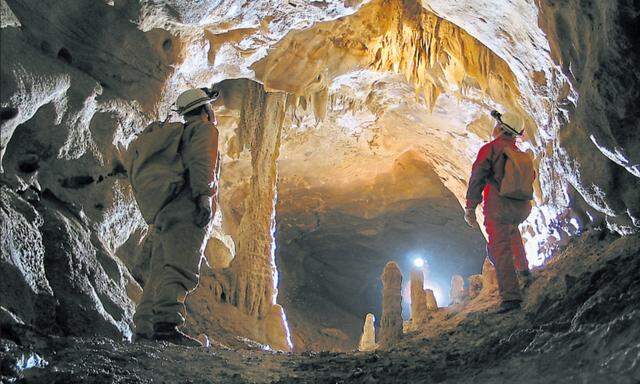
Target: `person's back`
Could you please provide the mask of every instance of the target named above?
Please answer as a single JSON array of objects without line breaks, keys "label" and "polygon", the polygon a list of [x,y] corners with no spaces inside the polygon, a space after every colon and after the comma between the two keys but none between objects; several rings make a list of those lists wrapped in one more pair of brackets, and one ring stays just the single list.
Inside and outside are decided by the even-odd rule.
[{"label": "person's back", "polygon": [[520,307],[521,295],[516,276],[516,270],[523,275],[529,274],[525,252],[520,234],[517,226],[524,221],[531,212],[531,201],[527,199],[517,199],[501,196],[500,186],[505,176],[505,166],[508,160],[506,154],[510,151],[519,151],[516,145],[516,133],[509,130],[499,123],[494,131],[495,139],[481,148],[473,165],[472,172],[468,185],[466,200],[465,218],[470,225],[475,225],[475,207],[483,201],[484,222],[488,238],[487,250],[489,258],[496,268],[502,302],[501,311],[506,311]]}]

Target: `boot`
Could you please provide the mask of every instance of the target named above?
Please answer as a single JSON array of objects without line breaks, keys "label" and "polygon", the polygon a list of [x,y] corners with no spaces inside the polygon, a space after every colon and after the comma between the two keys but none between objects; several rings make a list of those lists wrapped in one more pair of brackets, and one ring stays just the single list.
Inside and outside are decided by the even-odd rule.
[{"label": "boot", "polygon": [[521,308],[521,301],[519,300],[510,300],[506,301],[503,301],[500,306],[496,313],[501,314],[503,314],[509,312],[513,310],[516,310]]},{"label": "boot", "polygon": [[161,323],[154,324],[154,332],[153,339],[157,341],[165,341],[173,344],[191,347],[201,347],[203,346],[201,342],[187,335],[179,330],[175,324],[161,322]]}]

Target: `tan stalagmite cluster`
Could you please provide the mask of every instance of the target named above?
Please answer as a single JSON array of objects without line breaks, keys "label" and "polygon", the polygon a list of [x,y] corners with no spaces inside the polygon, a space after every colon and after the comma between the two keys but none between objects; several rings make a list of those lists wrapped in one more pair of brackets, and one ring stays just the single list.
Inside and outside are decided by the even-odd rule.
[{"label": "tan stalagmite cluster", "polygon": [[391,261],[386,264],[381,278],[383,285],[382,318],[380,324],[380,345],[383,347],[388,347],[401,339],[403,331],[402,304],[402,297],[401,293],[402,285],[402,275],[398,266],[395,262]]},{"label": "tan stalagmite cluster", "polygon": [[366,315],[365,322],[363,328],[363,332],[359,343],[358,350],[361,351],[374,351],[377,347],[375,339],[375,316],[370,313]]}]

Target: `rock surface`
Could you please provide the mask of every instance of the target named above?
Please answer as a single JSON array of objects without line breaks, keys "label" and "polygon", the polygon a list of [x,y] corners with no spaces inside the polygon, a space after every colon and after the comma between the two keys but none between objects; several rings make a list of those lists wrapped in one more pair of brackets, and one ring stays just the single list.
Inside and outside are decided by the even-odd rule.
[{"label": "rock surface", "polygon": [[411,333],[393,350],[362,353],[309,352],[300,354],[286,354],[261,351],[259,345],[245,344],[237,350],[230,350],[214,342],[211,349],[186,348],[160,343],[129,344],[102,338],[45,338],[18,326],[1,341],[2,375],[11,378],[23,378],[32,384],[73,382],[96,383],[114,382],[145,383],[156,381],[179,382],[187,378],[193,382],[214,383],[332,383],[340,381],[354,383],[410,383],[435,381],[445,383],[501,383],[514,380],[521,383],[572,382],[576,381],[629,383],[638,382],[637,355],[640,337],[640,315],[636,304],[640,297],[640,286],[636,277],[640,271],[640,239],[637,235],[623,238],[595,232],[587,234],[567,247],[544,269],[534,273],[534,281],[526,291],[524,311],[503,315],[494,314],[498,302],[496,294],[481,295],[460,309],[441,310],[427,325],[423,333]]}]

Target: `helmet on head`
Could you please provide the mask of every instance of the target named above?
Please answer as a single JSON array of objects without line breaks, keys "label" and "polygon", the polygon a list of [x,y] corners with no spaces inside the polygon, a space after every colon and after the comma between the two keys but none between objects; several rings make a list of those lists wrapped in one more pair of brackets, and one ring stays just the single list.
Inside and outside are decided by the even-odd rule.
[{"label": "helmet on head", "polygon": [[198,108],[207,104],[212,101],[216,100],[218,97],[218,91],[212,90],[205,88],[196,88],[194,89],[190,89],[186,91],[179,95],[176,102],[177,111],[183,115]]},{"label": "helmet on head", "polygon": [[495,118],[498,122],[500,127],[503,131],[508,133],[514,136],[521,136],[524,132],[524,122],[522,118],[512,112],[508,112],[501,114],[494,110],[491,112],[491,116]]}]

